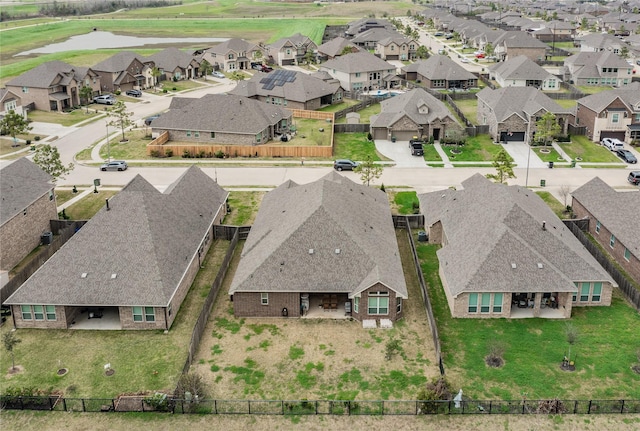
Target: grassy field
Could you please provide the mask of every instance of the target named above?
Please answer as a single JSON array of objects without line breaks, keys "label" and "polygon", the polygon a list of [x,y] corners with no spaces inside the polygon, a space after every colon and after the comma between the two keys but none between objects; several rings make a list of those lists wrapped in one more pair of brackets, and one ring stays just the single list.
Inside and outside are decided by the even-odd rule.
[{"label": "grassy field", "polygon": [[477,104],[478,102],[476,98],[472,99],[466,99],[454,100],[455,103],[469,121],[473,124],[478,124],[477,117],[476,112],[477,114]]},{"label": "grassy field", "polygon": [[95,111],[95,106],[90,106],[88,115],[86,107],[82,107],[82,109],[76,109],[68,113],[62,113],[43,111],[36,110],[28,112],[29,119],[38,122],[55,123],[67,127],[72,126],[82,121],[99,117],[100,115]]},{"label": "grassy field", "polygon": [[566,109],[571,109],[575,108],[577,104],[577,100],[567,99],[557,99],[555,100],[554,100],[558,105]]},{"label": "grassy field", "polygon": [[[492,161],[500,150],[502,146],[493,144],[493,141],[489,135],[477,135],[479,136],[467,138],[466,144],[460,147],[453,145],[443,145],[442,147],[449,158],[451,162],[462,161]],[[460,154],[453,154],[452,151],[460,151]]]},{"label": "grassy field", "polygon": [[415,191],[404,191],[400,192],[392,192],[388,193],[390,198],[392,210],[393,213],[402,214],[414,214],[416,209],[415,205],[418,204],[418,200],[417,195]]},{"label": "grassy field", "polygon": [[[634,373],[630,367],[637,362],[636,351],[640,343],[640,316],[624,300],[616,289],[610,307],[574,307],[571,320],[578,333],[578,341],[572,346],[572,355],[576,355],[576,372],[563,372],[559,365],[569,346],[565,334],[567,321],[546,319],[452,319],[438,273],[437,246],[418,242],[418,251],[424,276],[429,286],[429,291],[440,335],[447,377],[455,387],[463,387],[465,395],[477,399],[537,399],[546,398],[597,399],[640,398],[640,375]],[[489,353],[489,343],[498,339],[505,347],[505,365],[500,368],[487,367],[483,358]]]},{"label": "grassy field", "polygon": [[368,156],[374,161],[380,161],[381,159],[375,148],[375,143],[367,140],[367,135],[364,133],[342,133],[334,135],[334,159],[350,159],[356,161],[366,160]]},{"label": "grassy field", "polygon": [[559,144],[562,148],[572,159],[581,158],[583,162],[602,163],[618,162],[622,163],[620,159],[612,152],[605,147],[597,144],[591,141],[585,136],[571,136],[571,143],[561,143]]}]

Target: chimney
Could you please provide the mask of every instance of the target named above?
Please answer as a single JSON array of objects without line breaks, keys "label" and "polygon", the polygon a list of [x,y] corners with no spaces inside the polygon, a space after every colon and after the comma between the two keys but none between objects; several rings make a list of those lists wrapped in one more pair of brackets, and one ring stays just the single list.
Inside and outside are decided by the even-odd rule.
[{"label": "chimney", "polygon": [[543,221],[542,224],[542,230],[545,231],[546,231],[546,221]]},{"label": "chimney", "polygon": [[106,210],[108,211],[110,210],[109,203],[109,199],[105,199],[106,203]]}]

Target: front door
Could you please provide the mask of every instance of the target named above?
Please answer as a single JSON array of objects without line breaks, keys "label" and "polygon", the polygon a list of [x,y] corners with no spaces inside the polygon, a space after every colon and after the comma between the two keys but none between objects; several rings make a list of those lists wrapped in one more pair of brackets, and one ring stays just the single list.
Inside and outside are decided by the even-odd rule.
[{"label": "front door", "polygon": [[434,128],[433,131],[433,136],[434,140],[439,140],[440,130],[439,128]]}]

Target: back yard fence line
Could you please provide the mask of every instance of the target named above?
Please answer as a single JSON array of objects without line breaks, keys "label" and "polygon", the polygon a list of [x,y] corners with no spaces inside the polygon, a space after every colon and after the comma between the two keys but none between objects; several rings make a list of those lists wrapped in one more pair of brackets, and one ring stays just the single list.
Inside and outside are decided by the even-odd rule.
[{"label": "back yard fence line", "polygon": [[[583,245],[606,271],[611,275],[618,285],[620,289],[631,303],[640,311],[640,293],[629,281],[622,272],[617,269],[617,268],[599,248],[589,240],[588,236],[582,231],[577,223],[572,220],[563,220],[565,224]],[[586,228],[588,230],[588,224]]]},{"label": "back yard fence line", "polygon": [[235,414],[268,415],[355,415],[372,416],[395,415],[463,415],[472,414],[523,415],[532,414],[640,414],[640,400],[464,400],[457,403],[452,401],[396,400],[224,400],[205,399],[199,400],[168,399],[165,407],[161,409],[154,408],[141,397],[135,400],[67,398],[53,396],[37,397],[17,397],[1,396],[0,401],[0,408],[10,410],[27,410],[85,412],[166,412],[176,414],[214,414],[218,415]]}]

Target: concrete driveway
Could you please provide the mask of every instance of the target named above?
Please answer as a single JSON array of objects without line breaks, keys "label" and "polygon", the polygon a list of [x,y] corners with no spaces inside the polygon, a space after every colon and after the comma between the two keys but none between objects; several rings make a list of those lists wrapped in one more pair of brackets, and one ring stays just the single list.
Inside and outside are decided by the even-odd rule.
[{"label": "concrete driveway", "polygon": [[544,168],[548,166],[548,164],[542,161],[531,149],[531,147],[524,142],[510,141],[507,143],[500,144],[512,158],[517,167],[522,168],[530,167],[528,168]]},{"label": "concrete driveway", "polygon": [[376,149],[383,155],[388,158],[393,160],[396,163],[395,167],[404,168],[419,168],[421,167],[428,168],[422,156],[412,156],[409,147],[409,141],[398,141],[394,143],[387,140],[375,140]]}]

